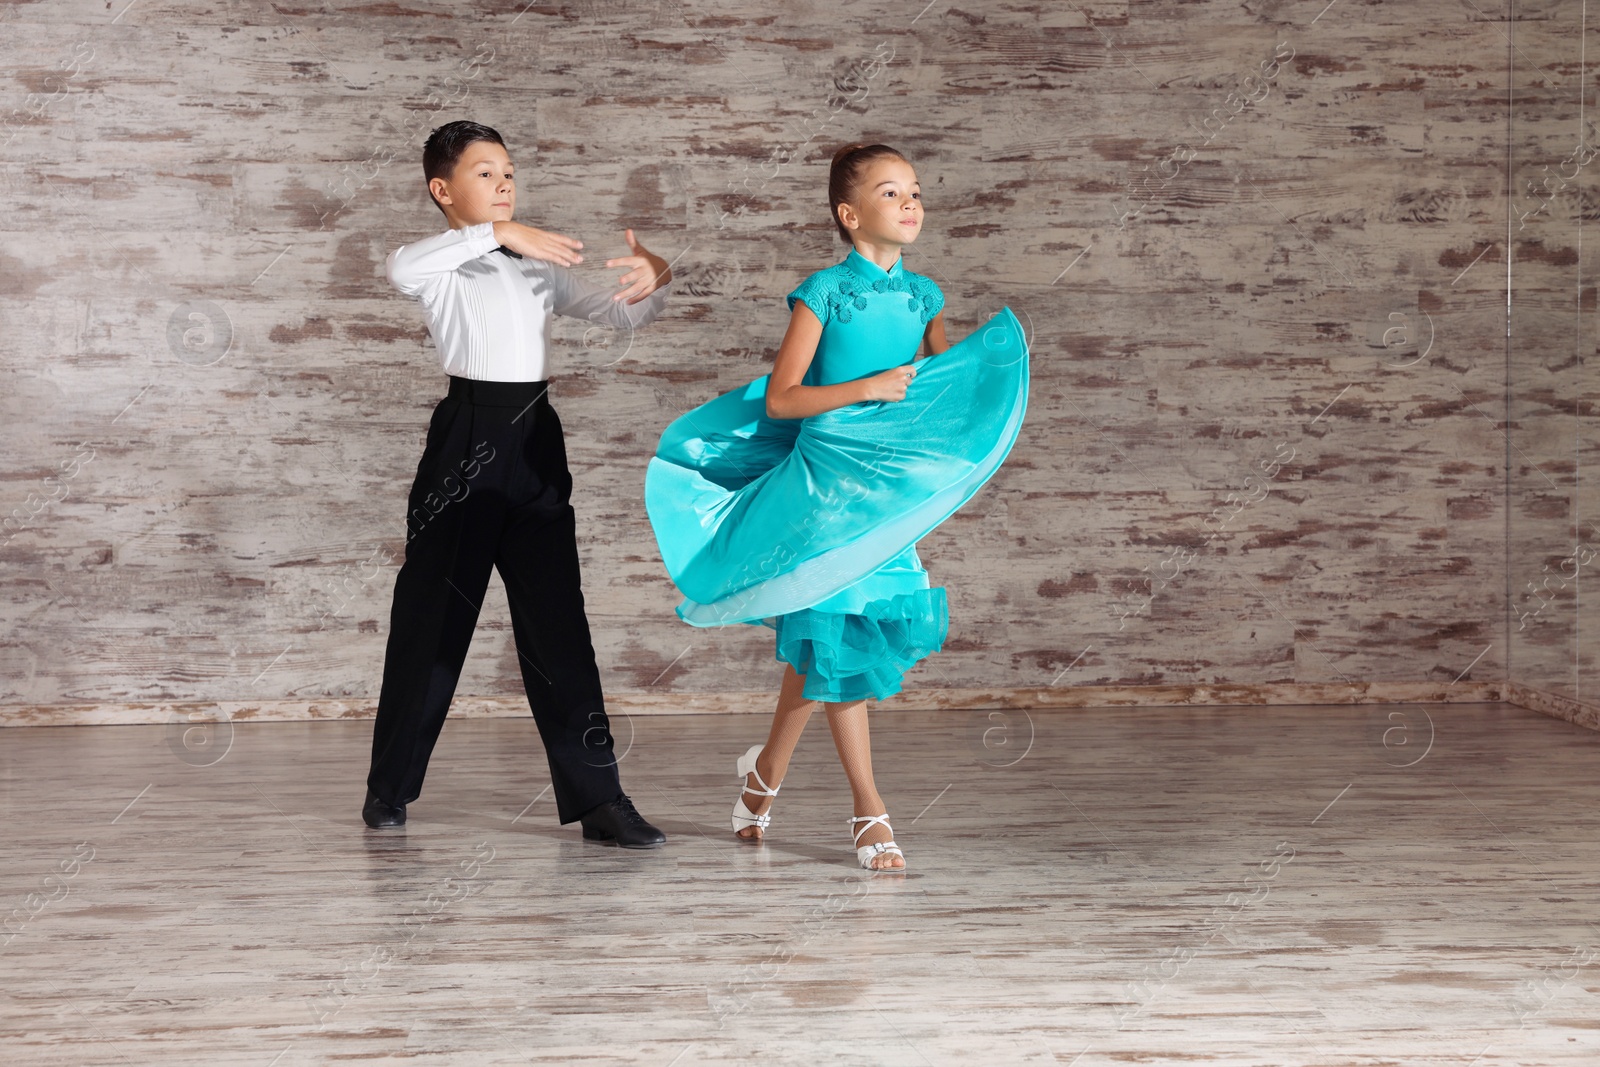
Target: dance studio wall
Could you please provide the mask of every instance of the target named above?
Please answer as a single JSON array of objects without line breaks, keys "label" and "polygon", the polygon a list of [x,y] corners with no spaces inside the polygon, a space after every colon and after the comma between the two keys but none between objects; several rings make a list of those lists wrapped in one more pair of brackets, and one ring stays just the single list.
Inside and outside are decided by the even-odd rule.
[{"label": "dance studio wall", "polygon": [[[1600,599],[1593,594],[1594,575],[1600,568],[1600,511],[1597,506],[1596,402],[1600,389],[1594,357],[1596,343],[1594,241],[1584,224],[1600,212],[1594,192],[1600,142],[1593,73],[1587,70],[1584,49],[1588,15],[1600,15],[1583,2],[1521,4],[1511,55],[1516,91],[1511,105],[1509,161],[1514,178],[1509,214],[1511,315],[1507,365],[1508,559],[1509,696],[1517,702],[1600,728],[1600,677],[1596,673],[1596,637],[1600,632]],[[1579,595],[1585,578],[1591,593]]]},{"label": "dance studio wall", "polygon": [[[1514,686],[1577,718],[1591,708],[1593,599],[1545,579],[1594,541],[1592,455],[1594,295],[1580,238],[1596,168],[1584,166],[1596,100],[1582,58],[1585,3],[1412,2],[915,3],[900,5],[580,2],[498,8],[437,2],[292,14],[270,4],[3,5],[0,299],[5,307],[0,696],[8,721],[130,721],[212,701],[242,714],[369,714],[378,688],[407,489],[443,378],[417,307],[384,282],[386,252],[443,227],[422,186],[420,144],[439,122],[469,116],[501,130],[519,167],[519,218],[585,240],[584,276],[606,282],[625,226],[672,262],[678,288],[663,319],[635,335],[559,321],[554,400],[567,428],[590,618],[608,693],[637,708],[710,707],[776,683],[770,630],[695,630],[681,623],[642,508],[643,469],[662,427],[686,408],[764,372],[787,323],[783,294],[844,254],[825,211],[826,160],[840,142],[885,140],[918,167],[929,221],[905,262],[943,287],[952,340],[1009,305],[1031,331],[1033,388],[1028,419],[1006,469],[920,549],[952,607],[948,646],[911,674],[908,694],[1115,700],[1488,699]],[[495,579],[459,691],[522,714],[506,601]]]}]

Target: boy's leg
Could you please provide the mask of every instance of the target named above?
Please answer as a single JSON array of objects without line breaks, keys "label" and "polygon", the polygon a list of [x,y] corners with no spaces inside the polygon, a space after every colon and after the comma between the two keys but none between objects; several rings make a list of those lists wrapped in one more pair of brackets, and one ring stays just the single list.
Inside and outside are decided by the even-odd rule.
[{"label": "boy's leg", "polygon": [[505,584],[527,697],[547,753],[560,823],[571,823],[593,807],[616,798],[622,791],[581,589],[574,512],[569,502],[571,485],[559,421],[549,405],[540,405],[526,445],[540,481],[539,490],[508,511],[495,563]]},{"label": "boy's leg", "polygon": [[382,684],[374,730],[368,787],[383,803],[401,806],[417,799],[432,750],[444,723],[475,626],[487,584],[503,514],[488,468],[479,461],[489,452],[472,439],[471,406],[447,396],[436,409],[408,503],[406,557],[396,578]]}]

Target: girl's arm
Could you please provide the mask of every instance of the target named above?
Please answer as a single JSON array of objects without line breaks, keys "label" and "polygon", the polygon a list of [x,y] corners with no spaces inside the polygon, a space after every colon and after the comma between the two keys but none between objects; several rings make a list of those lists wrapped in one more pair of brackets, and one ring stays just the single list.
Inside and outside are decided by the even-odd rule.
[{"label": "girl's arm", "polygon": [[766,412],[769,418],[794,419],[803,418],[868,400],[904,400],[907,382],[905,367],[896,367],[868,377],[824,386],[808,386],[800,384],[814,357],[822,332],[822,321],[801,301],[796,301],[789,326],[781,344],[766,389]]},{"label": "girl's arm", "polygon": [[946,338],[942,310],[928,323],[919,351],[919,355],[926,356],[941,353],[949,349],[950,345]]}]

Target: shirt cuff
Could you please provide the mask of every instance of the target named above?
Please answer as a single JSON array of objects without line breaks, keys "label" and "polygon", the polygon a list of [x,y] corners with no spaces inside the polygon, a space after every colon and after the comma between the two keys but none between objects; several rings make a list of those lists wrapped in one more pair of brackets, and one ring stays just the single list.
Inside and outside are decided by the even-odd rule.
[{"label": "shirt cuff", "polygon": [[494,222],[492,220],[460,228],[468,247],[473,253],[475,258],[494,251],[500,246],[494,235]]}]

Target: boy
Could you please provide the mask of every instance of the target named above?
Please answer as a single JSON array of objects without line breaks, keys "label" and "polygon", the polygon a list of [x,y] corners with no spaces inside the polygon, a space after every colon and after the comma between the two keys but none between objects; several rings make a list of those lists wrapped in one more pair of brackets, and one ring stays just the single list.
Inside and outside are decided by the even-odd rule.
[{"label": "boy", "polygon": [[451,384],[434,411],[408,504],[406,556],[397,576],[363,817],[370,828],[405,825],[405,805],[416,799],[457,683],[492,568],[498,569],[506,588],[524,685],[547,755],[560,823],[582,822],[584,838],[632,848],[657,848],[666,836],[642,817],[622,791],[581,593],[571,488],[561,424],[548,399],[548,354],[553,313],[633,328],[648,323],[662,311],[672,274],[666,261],[648,252],[626,231],[632,254],[605,263],[628,268],[616,293],[579,279],[565,268],[582,260],[579,241],[510,221],[516,204],[513,167],[499,133],[475,122],[455,121],[431,131],[422,159],[430,193],[452,229],[395,249],[387,259],[387,278],[398,290],[419,299]]}]

